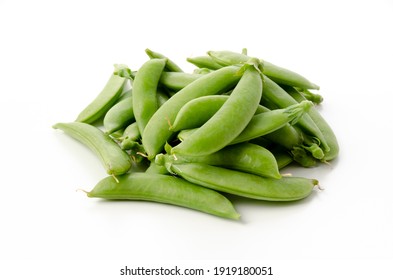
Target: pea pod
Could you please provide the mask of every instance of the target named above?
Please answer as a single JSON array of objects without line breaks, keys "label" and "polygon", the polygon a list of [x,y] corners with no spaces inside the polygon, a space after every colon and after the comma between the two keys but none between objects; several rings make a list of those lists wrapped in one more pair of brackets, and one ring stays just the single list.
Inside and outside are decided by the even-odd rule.
[{"label": "pea pod", "polygon": [[138,125],[140,131],[142,134],[147,123],[158,108],[157,95],[157,89],[159,80],[164,68],[166,64],[166,59],[151,59],[142,65],[138,71],[135,77],[133,85],[133,108],[136,121]]},{"label": "pea pod", "polygon": [[131,124],[125,129],[123,134],[120,140],[121,140],[120,144],[121,148],[125,150],[132,149],[135,145],[138,140],[140,140],[141,136],[138,126],[136,122],[135,122]]},{"label": "pea pod", "polygon": [[203,76],[203,74],[193,74],[181,72],[163,72],[160,78],[160,84],[165,87],[176,91],[180,90],[192,82]]},{"label": "pea pod", "polygon": [[111,175],[120,175],[126,173],[131,167],[131,162],[130,158],[110,137],[94,126],[85,123],[75,122],[69,123],[58,123],[53,126],[53,128],[63,130],[67,134],[84,144],[94,152],[98,156],[105,168],[107,173]]},{"label": "pea pod", "polygon": [[76,120],[76,122],[90,123],[90,124],[96,121],[105,115],[108,110],[113,106],[121,94],[124,86],[127,80],[127,79],[114,74],[112,74],[103,89],[93,101],[86,107],[81,111]]},{"label": "pea pod", "polygon": [[281,178],[274,155],[267,149],[257,145],[249,143],[243,143],[241,144],[228,146],[214,153],[204,156],[188,156],[176,155],[178,156],[160,154],[156,156],[156,163],[163,165],[167,164],[171,162],[176,164],[183,163],[202,163],[215,166],[219,166],[250,173],[265,177],[274,178]]},{"label": "pea pod", "polygon": [[200,56],[196,57],[191,57],[187,58],[187,61],[200,68],[205,68],[215,70],[222,68],[223,66],[217,63],[215,60],[208,56]]},{"label": "pea pod", "polygon": [[149,49],[145,49],[145,53],[152,59],[164,59],[167,61],[165,66],[165,70],[175,72],[183,72],[183,70],[173,61],[167,57],[160,53],[156,52],[153,51]]},{"label": "pea pod", "polygon": [[236,138],[248,124],[255,113],[262,95],[262,79],[260,73],[255,67],[254,62],[250,62],[252,65],[244,64],[245,71],[243,75],[228,99],[215,115],[194,133],[189,137],[172,149],[172,154],[199,156],[211,154],[223,148]]},{"label": "pea pod", "polygon": [[[265,60],[260,59],[263,63],[263,73],[274,81],[278,83],[307,89],[319,89],[319,86],[312,83],[304,77],[292,71],[275,65]],[[251,58],[245,54],[228,51],[209,51],[208,54],[215,61],[219,64],[224,66],[229,65],[234,65],[243,63],[249,60]]]},{"label": "pea pod", "polygon": [[142,134],[142,141],[149,158],[152,159],[162,150],[166,142],[170,139],[173,134],[173,132],[169,130],[170,122],[172,124],[178,112],[184,104],[193,99],[201,96],[218,94],[234,86],[239,80],[242,75],[238,75],[239,67],[229,66],[205,75],[191,83],[178,92],[160,107],[152,117],[146,126],[144,131]]},{"label": "pea pod", "polygon": [[133,100],[132,96],[120,101],[110,108],[106,114],[103,120],[103,124],[105,128],[107,134],[110,134],[125,127],[135,120],[133,106]]},{"label": "pea pod", "polygon": [[314,179],[310,179],[299,177],[283,177],[279,179],[266,178],[252,174],[204,164],[200,163],[192,163],[176,164],[174,163],[169,166],[170,171],[180,176],[189,182],[219,191],[236,195],[260,200],[277,201],[292,201],[301,199],[310,195],[315,185],[319,182]]},{"label": "pea pod", "polygon": [[150,201],[180,206],[196,210],[221,217],[238,220],[240,216],[233,207],[232,203],[225,197],[217,192],[196,185],[179,178],[173,176],[149,173],[132,173],[118,177],[118,183],[115,183],[113,179],[109,177],[103,179],[89,192],[87,192],[88,197],[93,197],[111,200],[139,200]]}]

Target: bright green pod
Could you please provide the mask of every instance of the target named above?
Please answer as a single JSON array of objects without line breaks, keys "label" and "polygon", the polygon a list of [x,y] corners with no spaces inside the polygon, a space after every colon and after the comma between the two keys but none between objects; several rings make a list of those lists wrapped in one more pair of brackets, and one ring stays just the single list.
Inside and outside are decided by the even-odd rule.
[{"label": "bright green pod", "polygon": [[183,70],[173,61],[161,53],[155,52],[149,49],[145,49],[145,53],[152,59],[166,59],[167,63],[166,61],[165,69],[166,71],[179,72],[183,72]]},{"label": "bright green pod", "polygon": [[180,72],[163,72],[160,78],[160,84],[165,87],[175,91],[179,91],[180,90],[192,82],[198,79],[204,75],[200,74],[195,74]]},{"label": "bright green pod", "polygon": [[127,126],[135,120],[133,106],[133,100],[132,96],[120,101],[110,108],[106,114],[103,120],[103,124],[107,134],[110,134]]},{"label": "bright green pod", "polygon": [[214,153],[204,156],[188,156],[176,155],[176,156],[165,154],[167,155],[160,154],[156,156],[156,163],[163,165],[167,164],[171,162],[176,164],[183,163],[202,163],[215,166],[219,166],[250,173],[265,177],[274,178],[281,178],[275,157],[269,150],[261,146],[249,143],[241,143],[243,144],[232,145],[224,148]]},{"label": "bright green pod", "polygon": [[63,130],[67,134],[85,145],[93,151],[98,156],[105,168],[107,173],[114,176],[126,173],[131,167],[131,161],[129,155],[120,148],[118,144],[113,141],[110,137],[99,129],[89,124],[78,122],[72,122],[70,123],[58,123],[53,126],[53,128]]},{"label": "bright green pod", "polygon": [[250,121],[255,113],[262,95],[262,79],[259,70],[255,68],[254,61],[249,64],[244,64],[245,70],[239,82],[234,89],[228,99],[220,109],[202,126],[189,137],[172,149],[172,154],[195,156],[207,155],[216,152],[229,144],[240,134]]},{"label": "bright green pod", "polygon": [[288,124],[293,124],[297,122],[310,108],[312,106],[312,102],[308,101],[304,101],[304,102],[297,104],[291,106],[285,109],[278,109],[263,113],[257,115],[253,117],[246,127],[230,144],[234,144],[244,142],[270,133],[276,131],[281,128]]},{"label": "bright green pod", "polygon": [[96,121],[105,115],[107,112],[116,102],[123,90],[123,88],[126,83],[127,79],[114,74],[112,74],[107,82],[105,86],[102,90],[90,104],[82,110],[75,121],[78,122],[88,123],[90,124]]},{"label": "bright green pod", "polygon": [[121,139],[120,145],[123,150],[128,150],[134,148],[138,140],[139,141],[141,137],[141,135],[138,126],[136,122],[135,122],[131,124],[125,129]]},{"label": "bright green pod", "polygon": [[185,207],[221,217],[238,220],[240,216],[236,211],[230,201],[224,196],[217,192],[191,183],[171,175],[165,175],[150,173],[134,172],[136,173],[126,174],[118,177],[118,184],[110,177],[102,179],[87,195],[89,197],[101,198],[109,200],[139,200],[156,202]]},{"label": "bright green pod", "polygon": [[166,59],[151,59],[144,63],[141,67],[136,74],[133,85],[133,107],[135,119],[138,125],[140,132],[143,133],[145,127],[148,122],[152,116],[157,110],[159,106],[157,100],[157,89],[160,78],[166,64]]},{"label": "bright green pod", "polygon": [[216,70],[222,68],[223,66],[214,61],[210,56],[200,56],[196,57],[191,57],[187,58],[187,61],[200,68],[205,68],[213,70]]},{"label": "bright green pod", "polygon": [[142,141],[149,158],[153,159],[157,154],[161,152],[164,146],[172,136],[173,132],[169,130],[170,125],[175,119],[177,114],[181,108],[185,104],[189,101],[198,97],[209,95],[213,95],[221,93],[233,87],[240,80],[239,67],[229,66],[205,75],[191,83],[174,95],[158,109],[147,124],[143,133],[142,134]]},{"label": "bright green pod", "polygon": [[319,182],[314,179],[310,179],[299,177],[283,177],[279,179],[266,178],[252,174],[204,164],[200,163],[185,163],[183,164],[171,164],[170,167],[171,172],[175,173],[189,182],[213,189],[218,191],[259,200],[278,201],[292,201],[302,199],[310,195],[315,185]]},{"label": "bright green pod", "polygon": [[[319,86],[311,82],[304,77],[297,73],[292,71],[275,65],[265,60],[261,59],[263,66],[263,73],[274,81],[278,83],[306,89],[319,89]],[[219,64],[224,66],[229,65],[234,65],[243,63],[249,60],[251,58],[245,54],[228,51],[209,51],[208,54],[215,61]]]}]

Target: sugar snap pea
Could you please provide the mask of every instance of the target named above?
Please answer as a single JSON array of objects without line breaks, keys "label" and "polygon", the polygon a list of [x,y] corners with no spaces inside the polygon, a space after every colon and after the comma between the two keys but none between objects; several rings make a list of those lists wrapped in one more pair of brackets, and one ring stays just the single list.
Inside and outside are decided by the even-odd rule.
[{"label": "sugar snap pea", "polygon": [[123,90],[123,88],[127,80],[124,78],[114,74],[112,74],[103,89],[90,104],[81,111],[76,120],[76,122],[92,123],[103,117],[116,101],[119,97]]},{"label": "sugar snap pea", "polygon": [[158,108],[157,95],[157,89],[159,80],[167,61],[166,59],[151,59],[144,63],[138,71],[135,77],[133,85],[133,108],[136,121],[139,129],[142,134],[147,123]]},{"label": "sugar snap pea", "polygon": [[215,70],[222,68],[223,66],[214,61],[211,57],[207,56],[200,56],[196,57],[191,57],[187,58],[187,61],[200,68],[205,68]]},{"label": "sugar snap pea", "polygon": [[223,192],[260,200],[279,201],[289,201],[298,200],[306,197],[311,194],[314,186],[318,184],[318,180],[299,177],[283,177],[279,179],[266,178],[256,175],[200,163],[188,163],[178,164],[172,163],[169,167],[171,171],[188,181],[212,189]]},{"label": "sugar snap pea", "polygon": [[103,120],[103,124],[105,128],[107,134],[110,134],[120,129],[124,128],[128,125],[135,120],[134,115],[133,104],[133,100],[132,96],[120,101],[113,106],[108,111],[105,115]]},{"label": "sugar snap pea", "polygon": [[167,164],[171,162],[178,164],[181,163],[202,163],[217,166],[225,167],[231,169],[238,170],[270,178],[281,178],[274,155],[267,149],[257,145],[249,143],[240,143],[242,144],[233,145],[226,147],[214,153],[204,156],[185,156],[179,155],[175,156],[166,154],[167,155],[160,154],[156,156],[156,163],[163,165]]},{"label": "sugar snap pea", "polygon": [[152,59],[156,58],[157,59],[165,59],[166,61],[165,70],[175,72],[183,72],[183,70],[173,61],[167,57],[160,53],[153,51],[149,49],[145,49],[145,53]]},{"label": "sugar snap pea", "polygon": [[136,122],[135,122],[127,126],[127,127],[124,131],[122,136],[120,140],[121,140],[120,144],[121,148],[125,150],[132,149],[137,141],[140,140],[141,136],[138,126]]},{"label": "sugar snap pea", "polygon": [[237,213],[232,204],[226,197],[210,189],[204,188],[186,181],[182,179],[167,175],[136,172],[118,177],[118,184],[112,178],[108,177],[103,179],[89,192],[87,192],[88,197],[93,197],[111,200],[140,200],[157,202],[185,207],[221,217],[232,219],[239,219],[240,215]]},{"label": "sugar snap pea", "polygon": [[120,175],[126,173],[131,167],[131,162],[130,158],[109,136],[105,134],[99,129],[89,124],[78,122],[73,122],[69,123],[58,123],[53,126],[53,128],[62,130],[67,134],[84,144],[94,152],[98,156],[105,168],[107,173],[110,175]]},{"label": "sugar snap pea", "polygon": [[201,96],[218,94],[234,86],[239,80],[242,75],[238,75],[239,67],[229,66],[220,69],[209,74],[207,74],[191,83],[174,95],[158,109],[147,124],[143,133],[142,134],[142,143],[150,159],[154,159],[155,155],[161,152],[166,142],[170,139],[173,134],[173,132],[169,130],[170,123],[172,123],[181,107],[189,101],[193,99]]},{"label": "sugar snap pea", "polygon": [[160,78],[160,84],[163,86],[176,91],[180,90],[189,84],[202,76],[204,74],[193,74],[181,72],[170,72],[164,71],[166,72],[163,72]]},{"label": "sugar snap pea", "polygon": [[211,154],[223,148],[236,138],[248,124],[255,113],[262,95],[262,79],[259,71],[255,67],[254,62],[251,62],[251,65],[245,63],[245,71],[243,75],[228,99],[215,115],[194,133],[189,137],[172,149],[172,154],[199,156]]}]

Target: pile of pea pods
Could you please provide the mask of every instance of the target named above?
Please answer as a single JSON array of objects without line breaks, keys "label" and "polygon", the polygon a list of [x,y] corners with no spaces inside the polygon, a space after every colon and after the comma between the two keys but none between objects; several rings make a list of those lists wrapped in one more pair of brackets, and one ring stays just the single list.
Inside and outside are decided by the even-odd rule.
[{"label": "pile of pea pods", "polygon": [[54,128],[59,129],[84,144],[94,152],[101,161],[109,176],[104,178],[90,191],[86,191],[87,196],[111,200],[144,200],[180,206],[231,219],[240,219],[239,215],[229,198],[239,196],[258,200],[287,202],[302,199],[310,195],[318,184],[318,180],[279,173],[281,169],[290,164],[296,164],[307,168],[331,161],[338,156],[339,146],[335,135],[318,110],[317,105],[322,102],[322,96],[314,92],[320,88],[299,74],[248,54],[245,48],[241,52],[223,51],[209,51],[206,55],[187,58],[188,62],[194,65],[195,69],[192,73],[184,72],[174,61],[159,53],[146,49],[147,60],[136,72],[122,64],[116,66],[102,91],[84,108],[73,122],[54,124]]}]

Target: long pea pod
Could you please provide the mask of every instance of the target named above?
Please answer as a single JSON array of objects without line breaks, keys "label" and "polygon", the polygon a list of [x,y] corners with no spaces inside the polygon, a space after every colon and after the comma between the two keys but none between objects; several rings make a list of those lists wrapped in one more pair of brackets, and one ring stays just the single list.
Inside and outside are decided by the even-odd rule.
[{"label": "long pea pod", "polygon": [[160,84],[165,87],[176,91],[180,90],[192,82],[196,80],[201,77],[202,77],[203,74],[194,74],[182,72],[170,72],[164,71],[166,72],[163,72],[160,78]]},{"label": "long pea pod", "polygon": [[209,56],[199,56],[197,57],[191,57],[187,58],[187,61],[200,68],[205,68],[213,70],[216,70],[222,68],[223,66],[219,64],[213,59]]},{"label": "long pea pod", "polygon": [[243,144],[232,145],[224,148],[214,153],[204,156],[189,156],[162,154],[157,155],[155,162],[158,164],[164,165],[169,163],[173,163],[177,164],[182,163],[202,163],[215,166],[219,166],[227,168],[246,172],[269,178],[281,178],[274,155],[267,149],[257,145],[249,143],[241,143]]},{"label": "long pea pod", "polygon": [[245,69],[243,75],[228,99],[220,109],[208,121],[189,137],[172,149],[172,154],[199,156],[211,154],[223,148],[236,138],[248,124],[255,113],[262,95],[262,79],[259,70],[255,67],[254,62],[249,62],[252,64],[246,64],[243,66]]},{"label": "long pea pod", "polygon": [[118,184],[110,177],[105,178],[96,184],[96,186],[86,195],[89,197],[101,198],[109,200],[139,200],[156,202],[185,207],[221,217],[232,219],[239,219],[240,215],[237,213],[232,204],[227,198],[215,191],[196,185],[174,176],[150,173],[134,172],[136,173],[126,174],[118,177]]},{"label": "long pea pod", "polygon": [[105,86],[102,90],[90,104],[81,111],[75,121],[77,122],[90,123],[90,124],[96,121],[105,115],[108,110],[114,105],[121,94],[126,83],[127,79],[119,76],[115,74],[112,74],[107,82]]},{"label": "long pea pod", "polygon": [[239,80],[241,76],[238,72],[240,68],[233,66],[229,66],[220,69],[209,74],[207,74],[191,83],[174,95],[158,109],[147,124],[143,133],[142,134],[142,142],[149,158],[153,160],[157,153],[161,152],[165,144],[172,136],[173,132],[169,130],[170,125],[174,120],[178,112],[184,104],[193,99],[201,96],[218,94],[232,88]]},{"label": "long pea pod", "polygon": [[190,182],[219,191],[236,195],[260,200],[277,201],[292,201],[302,199],[310,195],[315,185],[319,182],[314,179],[310,179],[299,177],[283,177],[279,179],[266,178],[252,174],[204,164],[200,163],[190,163],[176,164],[174,163],[169,165],[170,171],[180,176]]},{"label": "long pea pod", "polygon": [[135,77],[133,85],[133,108],[136,122],[141,133],[143,133],[145,127],[148,122],[152,116],[157,110],[159,106],[157,100],[157,90],[160,77],[163,71],[167,61],[166,59],[151,59],[144,63],[138,71]]},{"label": "long pea pod", "polygon": [[[275,65],[262,59],[261,60],[263,63],[263,73],[270,78],[276,82],[282,84],[298,87],[306,89],[319,89],[319,86],[311,82],[304,77],[297,73],[292,71]],[[219,64],[224,66],[229,65],[234,65],[243,63],[250,59],[250,57],[244,54],[230,51],[209,51],[208,54],[215,61]]]},{"label": "long pea pod", "polygon": [[67,134],[85,145],[95,153],[101,161],[105,168],[107,173],[114,176],[126,173],[131,167],[131,161],[129,155],[125,152],[107,135],[97,128],[89,124],[78,122],[72,122],[70,123],[58,123],[53,126],[53,128],[63,130]]},{"label": "long pea pod", "polygon": [[153,51],[149,49],[145,49],[145,53],[152,59],[164,59],[167,61],[165,66],[165,70],[167,71],[178,72],[183,72],[183,71],[175,62],[164,55],[160,53]]}]

